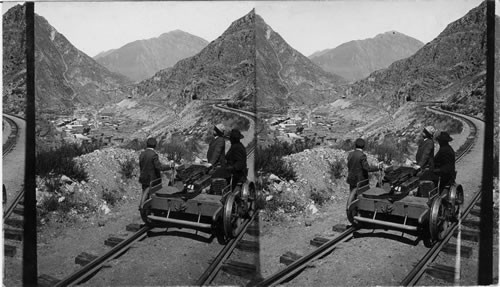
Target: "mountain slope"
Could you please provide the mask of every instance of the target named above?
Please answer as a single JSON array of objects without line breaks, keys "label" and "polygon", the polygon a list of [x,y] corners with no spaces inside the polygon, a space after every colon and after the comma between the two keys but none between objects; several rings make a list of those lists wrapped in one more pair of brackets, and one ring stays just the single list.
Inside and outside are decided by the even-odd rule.
[{"label": "mountain slope", "polygon": [[130,82],[125,77],[111,72],[75,47],[42,17],[35,14],[35,51],[36,103],[37,111],[67,111],[79,106],[101,106],[106,103],[115,101],[123,96],[118,88]]},{"label": "mountain slope", "polygon": [[288,45],[282,37],[269,26],[265,22],[258,14],[256,17],[256,49],[257,71],[257,83],[258,89],[257,106],[260,108],[267,108],[273,110],[286,110],[287,106],[316,104],[325,101],[331,101],[338,93],[338,85],[345,83],[344,79],[337,75],[325,72],[318,66],[312,62],[306,57]]},{"label": "mountain slope", "polygon": [[381,69],[386,68],[395,61],[411,56],[424,45],[421,41],[395,31],[390,31],[369,39],[352,41],[342,44],[335,48],[321,51],[315,53],[309,57],[312,61],[321,67],[326,71],[337,74],[350,81],[358,80],[367,76],[372,72]]},{"label": "mountain slope", "polygon": [[352,96],[361,97],[364,102],[368,101],[383,105],[389,111],[394,111],[409,101],[427,101],[444,100],[448,103],[470,108],[462,111],[472,115],[480,115],[484,106],[486,63],[486,5],[484,1],[482,4],[471,10],[463,17],[449,24],[435,39],[428,43],[412,56],[395,62],[386,69],[374,72],[367,78],[357,82],[351,86]]},{"label": "mountain slope", "polygon": [[140,81],[150,77],[160,70],[172,66],[181,59],[192,56],[197,53],[209,43],[201,38],[179,30],[175,30],[164,34],[156,38],[136,41],[129,43],[120,48],[100,53],[94,57],[96,61],[107,68],[111,71],[122,74],[135,81]]},{"label": "mountain slope", "polygon": [[26,101],[26,56],[25,52],[26,38],[25,6],[17,5],[7,11],[3,16],[3,104],[2,108],[5,113],[17,114],[21,116],[25,115]]}]

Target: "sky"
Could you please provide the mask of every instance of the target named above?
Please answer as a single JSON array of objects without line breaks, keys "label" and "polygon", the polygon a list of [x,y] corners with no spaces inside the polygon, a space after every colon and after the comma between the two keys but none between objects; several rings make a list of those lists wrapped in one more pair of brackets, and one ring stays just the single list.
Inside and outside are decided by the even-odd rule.
[{"label": "sky", "polygon": [[132,41],[157,37],[163,33],[179,29],[210,41],[214,40],[226,30],[232,22],[245,15],[254,7],[259,15],[294,48],[306,56],[321,50],[334,48],[345,42],[375,37],[378,34],[394,30],[415,38],[425,43],[431,41],[450,23],[465,15],[469,10],[479,5],[482,0],[370,0],[333,1],[226,1],[192,2],[188,1],[172,2],[36,2],[35,12],[44,17],[75,46],[90,56],[94,56],[100,52],[118,48]]}]

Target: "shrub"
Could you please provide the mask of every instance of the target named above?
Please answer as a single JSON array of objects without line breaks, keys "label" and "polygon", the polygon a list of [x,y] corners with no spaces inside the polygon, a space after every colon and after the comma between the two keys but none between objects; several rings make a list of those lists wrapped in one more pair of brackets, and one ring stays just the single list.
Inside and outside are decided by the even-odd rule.
[{"label": "shrub", "polygon": [[63,174],[78,181],[87,180],[88,175],[82,166],[74,161],[74,157],[84,154],[87,150],[80,145],[76,144],[68,144],[66,143],[57,148],[51,148],[47,150],[41,150],[37,152],[36,159],[36,174],[43,177],[50,175],[61,175]]},{"label": "shrub", "polygon": [[345,165],[344,161],[340,160],[336,160],[336,161],[328,163],[329,167],[328,173],[330,174],[330,178],[333,180],[339,179],[342,178],[343,172]]},{"label": "shrub", "polygon": [[116,189],[109,190],[106,188],[104,188],[102,192],[102,199],[108,204],[112,206],[113,206],[121,199],[121,195],[119,191],[115,190]]},{"label": "shrub", "polygon": [[119,171],[124,178],[129,179],[133,177],[135,168],[137,164],[136,160],[133,158],[129,158],[124,162],[120,163],[120,171]]},{"label": "shrub", "polygon": [[319,190],[313,189],[310,192],[310,199],[314,201],[317,205],[322,206],[331,199],[331,197],[332,191],[330,191],[323,189]]}]

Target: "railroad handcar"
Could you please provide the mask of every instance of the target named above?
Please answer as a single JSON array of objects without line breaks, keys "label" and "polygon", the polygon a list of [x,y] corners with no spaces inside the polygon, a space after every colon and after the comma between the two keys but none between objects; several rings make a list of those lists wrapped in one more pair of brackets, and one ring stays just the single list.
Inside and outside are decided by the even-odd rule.
[{"label": "railroad handcar", "polygon": [[399,230],[407,233],[416,235],[423,239],[425,246],[431,246],[436,242],[442,240],[451,222],[458,220],[459,212],[459,207],[464,201],[462,185],[454,183],[441,187],[432,181],[421,179],[412,167],[391,167],[386,170],[382,180],[374,187],[370,187],[368,180],[359,183],[349,196],[346,209],[348,219],[352,225],[361,228],[379,228]]},{"label": "railroad handcar", "polygon": [[176,168],[170,181],[165,185],[153,181],[147,189],[148,196],[140,205],[140,211],[142,219],[147,225],[169,227],[186,227],[206,232],[214,235],[222,245],[239,234],[243,221],[255,212],[256,206],[257,193],[253,179],[245,178],[245,182],[232,183],[232,179],[228,181],[227,179],[214,177],[217,173],[202,164],[188,164]]}]

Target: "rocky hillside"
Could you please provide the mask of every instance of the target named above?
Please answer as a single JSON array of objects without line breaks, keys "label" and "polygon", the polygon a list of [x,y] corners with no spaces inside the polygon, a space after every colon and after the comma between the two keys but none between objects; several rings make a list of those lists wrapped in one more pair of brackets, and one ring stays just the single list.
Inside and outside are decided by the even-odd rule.
[{"label": "rocky hillside", "polygon": [[258,14],[255,19],[257,75],[256,84],[258,88],[257,105],[260,108],[267,108],[274,111],[281,110],[286,110],[287,106],[315,104],[324,101],[333,101],[337,96],[339,91],[337,86],[346,81],[341,77],[324,71],[310,60],[287,44],[285,40],[268,25],[265,22]]},{"label": "rocky hillside", "polygon": [[161,35],[158,37],[145,40],[140,40],[129,43],[120,48],[100,53],[94,57],[96,61],[111,71],[119,73],[126,76],[134,81],[140,81],[149,78],[159,71],[172,66],[180,60],[194,55],[203,49],[208,43],[208,41],[180,30],[175,30]]},{"label": "rocky hillside", "polygon": [[386,68],[395,61],[406,58],[412,55],[424,45],[421,41],[403,34],[396,31],[391,31],[380,34],[373,38],[368,39],[351,41],[340,45],[336,48],[330,49],[315,53],[308,57],[314,62],[326,71],[339,75],[349,81],[359,80],[380,69]]},{"label": "rocky hillside", "polygon": [[17,5],[7,11],[3,16],[3,112],[24,116],[26,105],[26,54],[25,52],[26,38],[25,6]]},{"label": "rocky hillside", "polygon": [[382,104],[385,109],[392,113],[409,101],[432,101],[441,100],[466,108],[460,111],[473,115],[482,115],[485,91],[486,65],[486,1],[471,10],[463,17],[451,23],[434,39],[423,47],[412,56],[398,61],[392,64],[386,69],[374,72],[367,78],[352,84],[352,97],[361,97],[360,101]]},{"label": "rocky hillside", "polygon": [[181,109],[187,104],[194,100],[229,99],[253,103],[254,97],[254,68],[255,64],[254,55],[255,47],[254,24],[255,14],[253,11],[245,16],[233,22],[225,32],[196,55],[178,62],[172,68],[160,71],[150,78],[141,82],[136,86],[135,91],[138,95],[149,101],[156,101],[172,104],[173,109]]},{"label": "rocky hillside", "polygon": [[35,43],[36,47],[35,54],[36,98],[36,107],[38,111],[68,111],[77,106],[93,106],[97,107],[124,97],[118,88],[130,82],[125,77],[111,72],[87,55],[76,48],[45,19],[39,15],[35,15]]}]

